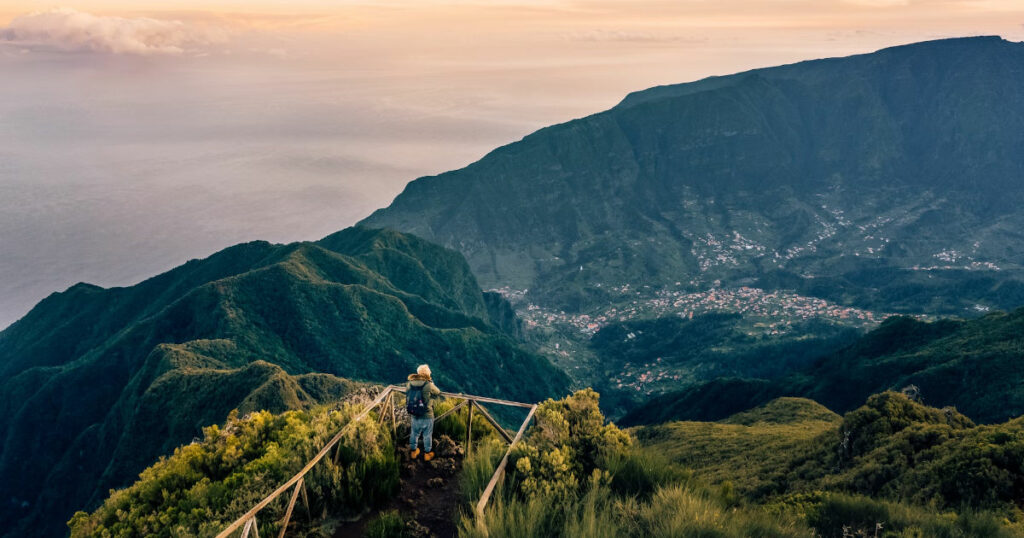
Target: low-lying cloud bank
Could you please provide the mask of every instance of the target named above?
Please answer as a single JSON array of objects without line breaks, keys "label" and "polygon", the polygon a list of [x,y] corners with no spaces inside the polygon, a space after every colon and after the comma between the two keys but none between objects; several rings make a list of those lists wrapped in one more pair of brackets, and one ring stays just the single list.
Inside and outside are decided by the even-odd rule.
[{"label": "low-lying cloud bank", "polygon": [[186,24],[180,21],[106,16],[99,16],[67,8],[62,8],[19,16],[0,29],[0,42],[33,51],[144,55],[176,55],[201,53],[210,45],[225,42],[227,37],[225,32],[217,29]]}]

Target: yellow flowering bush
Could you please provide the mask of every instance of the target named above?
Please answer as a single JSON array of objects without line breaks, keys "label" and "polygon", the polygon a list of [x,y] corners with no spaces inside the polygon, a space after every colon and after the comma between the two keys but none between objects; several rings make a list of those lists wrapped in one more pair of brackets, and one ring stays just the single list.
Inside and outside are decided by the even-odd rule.
[{"label": "yellow flowering bush", "polygon": [[519,492],[526,496],[541,494],[565,495],[578,492],[584,482],[607,482],[609,474],[599,468],[603,455],[625,451],[631,444],[631,438],[613,424],[607,423],[599,408],[599,393],[589,388],[578,391],[562,400],[547,400],[538,407],[536,414],[536,424],[527,437],[513,449],[511,462]]}]

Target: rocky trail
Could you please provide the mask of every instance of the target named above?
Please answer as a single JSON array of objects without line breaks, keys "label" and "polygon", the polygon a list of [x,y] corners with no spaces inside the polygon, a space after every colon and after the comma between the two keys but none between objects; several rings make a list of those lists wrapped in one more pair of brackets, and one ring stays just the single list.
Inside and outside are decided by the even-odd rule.
[{"label": "rocky trail", "polygon": [[459,478],[464,456],[463,447],[448,437],[442,435],[434,439],[435,459],[424,463],[422,453],[416,461],[409,458],[409,451],[406,446],[399,449],[401,460],[401,482],[398,494],[385,506],[369,513],[357,521],[343,524],[335,532],[335,538],[359,538],[364,536],[367,525],[380,514],[392,510],[397,510],[406,521],[406,535],[416,538],[454,538],[457,534],[458,509],[460,500]]}]

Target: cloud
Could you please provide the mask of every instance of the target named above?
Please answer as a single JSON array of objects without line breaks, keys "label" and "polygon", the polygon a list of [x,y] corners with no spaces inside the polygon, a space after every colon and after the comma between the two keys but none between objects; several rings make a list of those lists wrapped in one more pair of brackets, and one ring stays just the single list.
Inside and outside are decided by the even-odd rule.
[{"label": "cloud", "polygon": [[198,53],[210,45],[223,42],[227,39],[225,32],[212,28],[186,24],[180,21],[161,20],[149,18],[128,18],[108,16],[98,16],[68,8],[62,8],[53,10],[22,15],[12,20],[6,27],[0,28],[0,43],[7,43],[29,50],[140,55],[176,55]]}]

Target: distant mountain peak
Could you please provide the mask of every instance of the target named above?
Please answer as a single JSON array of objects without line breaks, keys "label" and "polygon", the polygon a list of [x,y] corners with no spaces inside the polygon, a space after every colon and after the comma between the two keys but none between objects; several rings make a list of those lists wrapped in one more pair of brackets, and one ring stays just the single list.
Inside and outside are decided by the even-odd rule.
[{"label": "distant mountain peak", "polygon": [[947,38],[890,46],[873,52],[842,57],[835,57],[806,60],[774,67],[758,68],[734,74],[709,77],[695,81],[675,84],[662,85],[629,93],[615,108],[633,106],[654,99],[679,96],[702,91],[714,90],[723,86],[733,84],[749,76],[757,75],[765,71],[775,71],[795,66],[804,66],[869,57],[879,58],[894,54],[899,55],[924,52],[947,53],[951,50],[974,53],[985,51],[997,52],[1003,50],[1002,46],[1007,46],[1024,48],[1023,43],[1008,41],[997,35],[985,35]]},{"label": "distant mountain peak", "polygon": [[625,285],[671,288],[679,282],[696,289],[744,284],[769,289],[791,289],[852,306],[909,312],[964,313],[975,307],[1016,307],[1005,294],[991,291],[1006,282],[1012,291],[1024,287],[1024,253],[1017,230],[1024,228],[1024,105],[1024,45],[988,36],[939,40],[898,46],[868,54],[803,62],[634,92],[611,110],[540,130],[464,168],[411,182],[389,207],[375,212],[362,223],[410,232],[462,252],[483,286],[528,289],[533,302],[573,311],[606,299],[608,288]]}]

